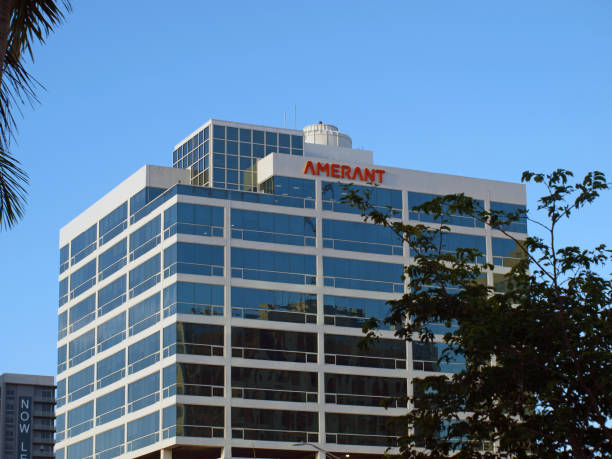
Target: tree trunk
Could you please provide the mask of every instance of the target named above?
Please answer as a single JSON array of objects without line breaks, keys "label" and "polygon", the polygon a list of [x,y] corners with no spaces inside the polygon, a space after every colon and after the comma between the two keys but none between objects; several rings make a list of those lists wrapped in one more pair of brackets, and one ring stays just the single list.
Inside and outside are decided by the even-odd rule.
[{"label": "tree trunk", "polygon": [[8,46],[8,41],[10,28],[10,24],[14,2],[16,0],[0,0],[0,81],[1,83],[6,64],[6,54]]}]

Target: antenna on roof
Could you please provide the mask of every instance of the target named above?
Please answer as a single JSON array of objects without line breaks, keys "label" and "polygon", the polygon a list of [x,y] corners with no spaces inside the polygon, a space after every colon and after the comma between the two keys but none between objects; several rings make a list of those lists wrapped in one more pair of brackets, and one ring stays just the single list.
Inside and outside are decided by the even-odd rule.
[{"label": "antenna on roof", "polygon": [[296,113],[297,109],[296,108],[296,104],[294,104],[294,129],[296,129],[296,123],[297,125],[296,117]]},{"label": "antenna on roof", "polygon": [[283,124],[283,128],[286,128],[286,110],[284,113]]}]

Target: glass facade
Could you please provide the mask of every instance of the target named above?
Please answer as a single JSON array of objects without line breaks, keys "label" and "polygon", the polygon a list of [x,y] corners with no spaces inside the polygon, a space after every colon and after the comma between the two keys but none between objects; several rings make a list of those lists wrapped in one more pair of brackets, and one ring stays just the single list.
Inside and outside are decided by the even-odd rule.
[{"label": "glass facade", "polygon": [[303,137],[301,132],[288,129],[237,127],[216,121],[212,123],[208,123],[176,148],[173,153],[173,167],[191,169],[191,183],[195,185],[211,186],[236,190],[257,191],[256,168],[258,160],[270,154],[275,153],[297,156],[303,156]]},{"label": "glass facade", "polygon": [[[307,145],[299,131],[211,121],[173,151],[173,175],[190,168],[189,179],[165,183],[153,173],[121,196],[114,194],[92,221],[86,215],[69,237],[61,238],[59,268],[56,423],[57,457],[108,458],[149,454],[167,440],[219,448],[228,443],[237,448],[265,449],[292,450],[297,442],[321,444],[328,450],[382,455],[388,446],[395,446],[397,432],[387,422],[407,409],[389,398],[410,393],[413,377],[461,372],[466,361],[440,342],[407,344],[382,322],[389,312],[389,301],[399,298],[405,289],[404,265],[414,261],[408,245],[389,229],[362,221],[358,211],[342,201],[348,190],[344,184],[302,174]],[[441,250],[450,253],[462,247],[479,249],[480,261],[495,265],[494,286],[502,290],[505,272],[523,257],[516,242],[464,215],[451,215],[446,223],[459,227],[442,238]],[[419,186],[390,179],[379,186],[355,185],[377,209],[399,220],[436,226],[440,221],[413,209],[449,186]],[[295,172],[280,166],[281,173],[257,182],[257,160],[274,153],[283,161],[295,161]],[[483,195],[477,203],[492,210],[519,212],[525,207],[497,192],[498,203]],[[371,318],[379,320],[381,338],[364,348],[361,327]],[[428,324],[438,340],[448,329],[445,324]],[[524,218],[504,229],[526,234]]]}]

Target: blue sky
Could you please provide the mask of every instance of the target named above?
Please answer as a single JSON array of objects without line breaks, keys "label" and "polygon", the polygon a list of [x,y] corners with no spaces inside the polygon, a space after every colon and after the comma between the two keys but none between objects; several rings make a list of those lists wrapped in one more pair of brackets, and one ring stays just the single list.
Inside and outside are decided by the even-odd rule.
[{"label": "blue sky", "polygon": [[[225,2],[97,1],[73,0],[74,11],[45,45],[35,49],[36,61],[28,68],[45,85],[40,106],[24,108],[14,152],[31,176],[26,217],[14,230],[0,233],[0,276],[2,319],[0,326],[0,372],[56,374],[58,229],[145,163],[171,166],[172,146],[211,117],[280,127],[287,111],[287,127],[293,127],[292,106],[297,105],[297,127],[322,120],[336,125],[352,137],[354,146],[373,150],[377,164],[518,182],[522,170],[549,171],[560,166],[581,174],[594,168],[612,174],[612,3],[607,0],[577,1],[381,1],[243,1]],[[561,241],[587,247],[610,241],[612,199],[608,196],[561,231]],[[531,186],[527,188],[531,207],[539,191]]]}]

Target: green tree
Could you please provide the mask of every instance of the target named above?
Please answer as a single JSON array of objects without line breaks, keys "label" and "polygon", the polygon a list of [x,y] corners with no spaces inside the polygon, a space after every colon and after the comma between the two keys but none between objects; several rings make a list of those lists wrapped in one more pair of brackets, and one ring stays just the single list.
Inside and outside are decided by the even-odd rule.
[{"label": "green tree", "polygon": [[2,60],[0,68],[0,228],[11,228],[23,215],[28,177],[18,161],[10,152],[10,142],[15,136],[16,131],[15,110],[19,111],[22,104],[27,103],[32,104],[37,102],[36,89],[41,86],[27,71],[24,64],[26,58],[34,59],[33,47],[37,42],[44,43],[47,37],[64,18],[64,11],[70,11],[70,1],[64,0],[61,7],[55,0],[0,0],[0,56]]},{"label": "green tree", "polygon": [[[548,215],[545,223],[532,221],[528,212],[509,213],[486,211],[474,200],[462,194],[438,197],[416,209],[434,216],[439,225],[402,225],[368,205],[368,195],[350,190],[345,199],[361,209],[366,219],[392,228],[409,242],[415,261],[404,269],[411,289],[399,300],[390,302],[390,315],[383,321],[395,327],[397,336],[408,341],[430,343],[435,339],[428,324],[443,323],[447,328],[443,338],[437,337],[446,349],[438,363],[451,362],[456,352],[466,358],[465,370],[451,377],[437,375],[414,380],[414,395],[405,400],[412,409],[402,419],[406,434],[399,441],[403,457],[502,457],[611,457],[612,453],[612,337],[611,280],[600,273],[609,268],[610,251],[603,244],[591,249],[582,249],[577,246],[558,247],[556,238],[559,225],[584,206],[593,202],[609,186],[603,173],[594,171],[575,183],[571,171],[557,170],[548,175],[524,172],[522,181],[544,185],[546,192],[539,200],[538,210]],[[447,217],[458,214],[470,216],[500,231],[513,240],[520,255],[508,274],[494,287],[488,287],[482,279],[494,266],[478,263],[479,251],[467,247],[450,254],[440,249],[448,232]],[[546,236],[518,238],[507,230],[509,224],[528,219],[540,227]],[[363,327],[369,339],[376,339],[377,320],[372,319]]]}]

